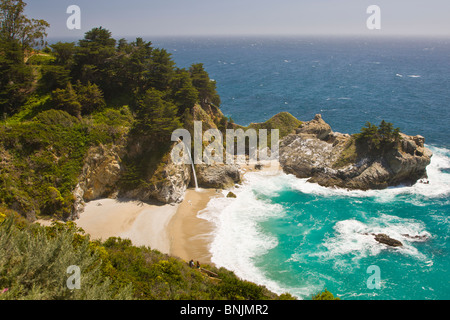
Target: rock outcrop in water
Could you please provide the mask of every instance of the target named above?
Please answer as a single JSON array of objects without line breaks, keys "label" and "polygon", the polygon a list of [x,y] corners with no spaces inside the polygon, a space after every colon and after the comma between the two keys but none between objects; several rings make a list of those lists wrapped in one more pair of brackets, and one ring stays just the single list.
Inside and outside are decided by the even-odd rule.
[{"label": "rock outcrop in water", "polygon": [[375,236],[375,240],[380,243],[385,244],[392,247],[399,247],[403,246],[402,242],[398,240],[392,238],[385,234],[376,234]]},{"label": "rock outcrop in water", "polygon": [[426,177],[426,167],[430,164],[432,152],[424,146],[424,138],[420,136],[410,136],[400,133],[400,141],[393,147],[378,153],[366,152],[363,146],[358,145],[354,136],[333,132],[328,124],[322,119],[321,115],[316,115],[314,119],[304,123],[297,129],[295,134],[288,135],[280,143],[280,164],[284,171],[300,178],[309,178],[308,181],[327,187],[338,187],[350,189],[379,189],[402,184],[413,184],[422,178]]}]

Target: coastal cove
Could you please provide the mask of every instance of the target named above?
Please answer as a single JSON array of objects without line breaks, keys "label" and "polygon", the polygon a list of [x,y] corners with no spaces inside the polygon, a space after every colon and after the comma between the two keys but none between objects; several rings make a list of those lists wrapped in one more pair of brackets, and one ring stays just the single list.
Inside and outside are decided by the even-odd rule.
[{"label": "coastal cove", "polygon": [[[419,182],[411,186],[401,186],[380,190],[370,190],[366,191],[324,187],[285,173],[280,168],[270,167],[259,170],[249,167],[243,168],[243,183],[219,192],[215,189],[187,190],[183,201],[179,204],[150,207],[141,211],[149,213],[146,217],[141,213],[140,219],[135,217],[134,224],[140,221],[141,229],[129,227],[127,231],[108,234],[112,236],[128,236],[131,240],[153,235],[140,244],[180,257],[186,262],[192,259],[234,271],[239,277],[265,286],[275,293],[289,292],[301,299],[307,299],[313,294],[327,288],[343,299],[363,299],[410,298],[401,294],[411,286],[416,287],[414,298],[446,296],[446,285],[439,280],[445,276],[447,268],[446,249],[447,238],[438,235],[448,227],[445,213],[450,203],[441,198],[450,192],[450,175],[440,170],[450,164],[450,151],[429,146],[434,155],[428,170],[429,184]],[[379,266],[382,272],[381,290],[367,289],[366,282],[369,275],[365,270],[372,265]],[[392,248],[376,241],[370,233],[383,233],[402,242],[403,246],[399,248]],[[87,212],[101,212],[102,208],[94,201],[87,204]],[[77,223],[89,233],[90,229],[80,223],[84,218],[82,213]],[[236,198],[225,197],[229,190],[236,194]],[[99,202],[112,203],[118,200],[106,199]],[[131,202],[127,204],[139,208],[138,202]],[[134,215],[128,207],[129,217]],[[348,285],[342,281],[343,277],[347,279]],[[102,224],[106,231],[108,224]]]},{"label": "coastal cove", "polygon": [[[401,186],[380,190],[365,191],[323,187],[281,172],[277,174],[247,173],[244,185],[231,191],[237,194],[237,199],[212,199],[202,217],[218,226],[211,246],[212,262],[234,271],[240,277],[265,285],[274,292],[287,291],[302,299],[309,299],[313,293],[326,288],[343,299],[382,299],[434,299],[438,297],[448,297],[446,275],[449,269],[448,258],[448,219],[446,214],[450,205],[446,196],[450,191],[450,175],[440,170],[450,163],[449,150],[431,149],[436,153],[429,168],[429,184],[418,183],[412,186]],[[370,289],[366,284],[371,274],[366,271],[373,264],[381,269],[381,289]],[[402,247],[391,247],[376,241],[372,233],[382,233],[402,242]]]},{"label": "coastal cove", "polygon": [[182,202],[178,204],[152,205],[138,201],[113,199],[99,199],[86,203],[84,211],[76,221],[74,222],[95,240],[105,241],[110,237],[118,237],[131,240],[134,246],[146,246],[164,253],[179,257],[187,261],[194,259],[203,263],[211,263],[208,248],[208,237],[213,230],[206,221],[197,218],[197,213],[204,209],[212,196],[216,193],[215,190],[206,190],[196,191],[192,189],[188,189]]},{"label": "coastal cove", "polygon": [[[76,43],[56,42],[41,50],[30,50],[13,39],[0,48],[0,56],[12,55],[2,74],[11,78],[2,82],[4,120],[0,124],[0,229],[1,255],[0,299],[90,299],[212,299],[251,300],[278,299],[409,300],[450,299],[448,276],[450,269],[450,127],[450,41],[446,39],[372,39],[345,37],[208,37],[198,38],[114,39],[110,31],[101,27],[90,30]],[[66,269],[80,265],[86,278],[84,290],[67,290]],[[270,163],[236,163],[257,153]],[[255,152],[255,142],[268,134],[272,139]],[[239,134],[251,129],[252,137]],[[174,154],[187,161],[178,163]]]}]

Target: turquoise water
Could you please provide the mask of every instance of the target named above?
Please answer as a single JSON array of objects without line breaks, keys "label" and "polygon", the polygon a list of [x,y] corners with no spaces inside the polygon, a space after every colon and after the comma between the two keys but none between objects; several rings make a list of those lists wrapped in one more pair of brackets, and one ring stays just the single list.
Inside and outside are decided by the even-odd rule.
[{"label": "turquoise water", "polygon": [[[282,173],[274,174],[248,173],[244,185],[235,189],[236,199],[220,198],[212,200],[201,216],[215,225],[211,250],[213,263],[235,271],[238,276],[264,285],[277,292],[287,291],[301,298],[308,298],[325,288],[344,299],[449,299],[450,243],[449,239],[450,187],[450,54],[450,41],[443,39],[401,39],[253,38],[185,39],[152,39],[155,45],[168,49],[179,67],[188,67],[193,63],[203,62],[211,77],[217,81],[223,112],[242,125],[266,120],[280,111],[288,111],[301,120],[311,120],[317,112],[338,132],[355,133],[368,121],[378,123],[383,119],[392,122],[408,135],[422,134],[434,154],[431,165],[427,169],[430,183],[369,192],[328,189]],[[402,248],[389,248],[376,242],[369,233],[385,233],[403,242]],[[366,271],[374,264],[380,271],[380,289],[370,289],[366,283],[371,274]],[[413,236],[426,236],[427,241],[419,241]]]},{"label": "turquoise water", "polygon": [[[210,221],[215,225],[214,238],[211,248],[214,263],[232,269],[241,277],[264,285],[277,292],[287,291],[301,298],[306,298],[326,288],[343,299],[449,299],[450,243],[449,237],[450,223],[448,216],[450,209],[450,174],[441,171],[450,165],[450,150],[432,148],[435,154],[429,169],[430,184],[417,184],[411,187],[399,187],[376,191],[352,191],[324,188],[287,174],[248,173],[244,185],[232,191],[237,194],[237,199],[219,198],[212,200],[201,217]],[[391,248],[377,242],[369,233],[384,233],[403,242],[402,248]],[[366,284],[372,273],[367,273],[368,267],[374,265],[380,268],[381,288],[371,290]],[[417,240],[413,236],[426,236],[427,240]]]}]

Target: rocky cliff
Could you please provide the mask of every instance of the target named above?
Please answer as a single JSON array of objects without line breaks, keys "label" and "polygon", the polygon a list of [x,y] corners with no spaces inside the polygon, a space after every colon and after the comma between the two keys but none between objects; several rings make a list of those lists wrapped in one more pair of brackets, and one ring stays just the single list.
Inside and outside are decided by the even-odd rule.
[{"label": "rocky cliff", "polygon": [[[151,149],[151,142],[146,142],[138,137],[127,136],[117,145],[102,145],[90,148],[85,157],[83,169],[78,179],[78,183],[73,192],[75,201],[71,218],[77,218],[84,208],[85,202],[105,197],[118,197],[150,202],[156,201],[166,204],[181,202],[184,198],[185,192],[189,186],[194,186],[193,172],[191,164],[175,164],[170,155],[176,144],[175,142],[160,156],[152,156],[158,151]],[[198,186],[206,188],[228,188],[241,181],[241,174],[239,170],[239,166],[223,164],[200,164],[195,166]],[[223,123],[224,116],[218,108],[209,106],[206,110],[197,105],[192,112],[192,120],[201,120],[203,124],[203,130],[217,128],[217,124]],[[138,179],[139,183],[128,185],[120,184],[121,180],[130,168],[129,163],[123,160],[127,158],[142,159],[142,164],[155,167],[146,174],[139,173]]]},{"label": "rocky cliff", "polygon": [[[424,138],[420,136],[409,136],[401,133],[399,142],[393,147],[378,154],[365,152],[363,147],[358,144],[354,136],[333,131],[320,115],[316,115],[314,119],[300,124],[294,133],[288,134],[280,141],[280,164],[284,171],[300,178],[308,178],[308,182],[314,182],[327,187],[338,187],[352,189],[379,189],[400,184],[411,184],[426,176],[426,168],[430,161],[432,154],[424,145]],[[139,177],[142,183],[130,188],[123,188],[119,182],[127,168],[123,161],[125,155],[131,152],[139,155],[145,148],[139,140],[134,145],[124,139],[121,145],[102,145],[91,148],[87,154],[79,182],[73,193],[76,200],[73,217],[83,210],[84,202],[104,197],[124,197],[148,202],[156,200],[162,203],[176,203],[182,201],[187,188],[194,185],[192,166],[188,164],[180,165],[173,163],[170,154],[175,143],[159,158],[156,168],[149,176]],[[242,178],[239,165],[215,164],[195,165],[198,187],[225,189],[241,182]],[[195,107],[192,120],[201,120],[205,124],[203,130],[217,128],[216,124],[222,120],[220,110],[205,110]]]},{"label": "rocky cliff", "polygon": [[378,154],[364,152],[364,146],[359,145],[352,135],[333,132],[330,126],[322,119],[321,115],[316,115],[314,119],[304,123],[297,129],[295,134],[288,135],[280,143],[280,164],[285,172],[295,175],[300,178],[309,178],[308,181],[317,183],[323,186],[365,190],[370,189],[380,189],[401,184],[413,184],[419,179],[426,177],[426,167],[430,163],[432,152],[424,146],[424,138],[420,136],[410,136],[400,133],[400,141],[393,147]]}]

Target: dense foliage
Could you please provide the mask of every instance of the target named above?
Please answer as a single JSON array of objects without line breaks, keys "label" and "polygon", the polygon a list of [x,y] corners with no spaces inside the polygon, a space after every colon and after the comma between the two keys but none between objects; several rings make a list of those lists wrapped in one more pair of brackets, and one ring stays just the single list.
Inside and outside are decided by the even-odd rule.
[{"label": "dense foliage", "polygon": [[[72,193],[82,168],[84,158],[89,148],[101,144],[115,144],[127,135],[130,150],[137,143],[144,143],[146,148],[139,153],[129,152],[124,161],[125,170],[122,186],[135,189],[145,179],[151,177],[170,145],[171,132],[182,126],[183,121],[190,118],[196,104],[206,105],[213,103],[218,107],[220,102],[215,85],[201,64],[195,64],[189,70],[177,68],[169,53],[164,49],[154,48],[151,43],[140,38],[130,43],[124,39],[115,40],[109,31],[101,27],[92,29],[77,43],[58,42],[40,51],[30,47],[44,44],[47,24],[44,20],[28,19],[23,12],[26,4],[20,0],[2,0],[0,7],[0,115],[3,121],[0,126],[0,203],[12,208],[31,218],[43,214],[66,218],[71,212],[74,200]],[[20,31],[24,37],[17,37]]]},{"label": "dense foliage", "polygon": [[[51,227],[42,227],[36,224],[30,224],[12,215],[4,219],[0,224],[0,285],[0,299],[12,299],[43,300],[54,299],[58,300],[79,299],[129,299],[133,297],[130,285],[113,283],[105,274],[107,253],[100,245],[89,241],[73,224],[55,224]],[[70,276],[67,272],[69,266],[76,266],[80,268],[81,277],[80,282],[82,289],[69,289],[66,282]]]},{"label": "dense foliage", "polygon": [[361,132],[355,135],[356,143],[357,141],[360,145],[364,145],[368,150],[370,152],[374,151],[381,152],[388,150],[395,146],[400,140],[400,128],[395,128],[394,130],[393,124],[382,120],[379,127],[369,122],[361,129]]},{"label": "dense foliage", "polygon": [[[129,240],[111,238],[103,243],[90,241],[88,236],[72,223],[54,223],[49,227],[31,224],[10,212],[0,212],[0,285],[0,299],[154,299],[158,300],[175,299],[225,299],[230,300],[255,299],[259,300],[270,299],[294,299],[288,293],[278,296],[270,292],[266,288],[238,278],[231,272],[223,268],[219,269],[203,264],[202,268],[215,273],[213,278],[201,269],[192,268],[184,261],[161,253],[146,247],[134,247]],[[67,272],[67,268],[73,265],[79,267],[81,272],[80,289],[69,289],[66,282],[70,276]]]},{"label": "dense foliage", "polygon": [[325,290],[317,294],[312,296],[312,300],[340,300],[340,298],[338,297],[334,297],[334,295],[326,289]]}]

